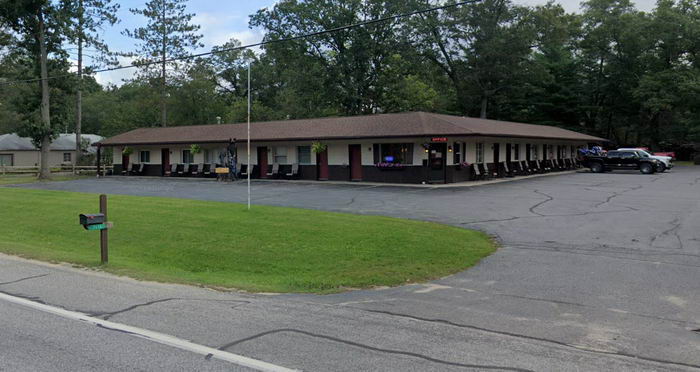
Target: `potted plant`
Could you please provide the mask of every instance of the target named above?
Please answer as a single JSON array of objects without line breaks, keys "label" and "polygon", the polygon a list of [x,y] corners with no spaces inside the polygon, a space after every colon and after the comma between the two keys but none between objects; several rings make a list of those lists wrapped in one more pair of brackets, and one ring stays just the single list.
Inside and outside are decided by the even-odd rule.
[{"label": "potted plant", "polygon": [[200,145],[196,144],[192,144],[190,147],[190,153],[194,155],[195,155],[201,152],[202,150]]},{"label": "potted plant", "polygon": [[315,142],[313,142],[311,146],[311,150],[316,154],[318,154],[322,153],[327,150],[327,145],[317,141]]},{"label": "potted plant", "polygon": [[133,149],[130,147],[125,147],[122,151],[122,155],[126,156],[130,156],[133,152]]}]

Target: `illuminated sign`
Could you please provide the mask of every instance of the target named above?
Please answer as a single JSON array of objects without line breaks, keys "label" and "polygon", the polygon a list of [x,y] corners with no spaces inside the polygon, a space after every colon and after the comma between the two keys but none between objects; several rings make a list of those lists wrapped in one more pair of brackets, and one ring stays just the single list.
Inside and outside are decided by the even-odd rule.
[{"label": "illuminated sign", "polygon": [[448,138],[446,137],[434,137],[430,140],[433,142],[448,142]]}]

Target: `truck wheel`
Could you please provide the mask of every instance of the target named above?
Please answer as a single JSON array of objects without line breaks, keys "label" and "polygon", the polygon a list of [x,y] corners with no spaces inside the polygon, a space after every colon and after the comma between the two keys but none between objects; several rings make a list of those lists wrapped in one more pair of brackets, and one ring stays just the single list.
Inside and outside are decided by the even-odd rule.
[{"label": "truck wheel", "polygon": [[659,164],[657,172],[662,173],[666,171],[667,169],[665,163],[664,164],[663,162]]},{"label": "truck wheel", "polygon": [[654,172],[653,166],[651,164],[647,163],[644,163],[640,165],[640,169],[641,173],[646,174],[653,174]]},{"label": "truck wheel", "polygon": [[590,168],[593,173],[602,173],[604,170],[604,168],[602,164],[597,162],[590,164]]}]

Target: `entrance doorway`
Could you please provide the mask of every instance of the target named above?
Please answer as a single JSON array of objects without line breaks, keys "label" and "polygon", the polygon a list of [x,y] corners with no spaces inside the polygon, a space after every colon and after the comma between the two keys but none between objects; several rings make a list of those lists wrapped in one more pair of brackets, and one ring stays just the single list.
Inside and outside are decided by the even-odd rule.
[{"label": "entrance doorway", "polygon": [[528,161],[528,165],[531,158],[531,144],[526,144],[526,161]]},{"label": "entrance doorway", "polygon": [[267,147],[265,146],[263,147],[257,147],[258,170],[258,178],[267,178],[268,166],[268,156]]},{"label": "entrance doorway", "polygon": [[428,174],[428,181],[431,183],[445,183],[446,177],[446,160],[447,144],[443,143],[432,143],[429,145]]},{"label": "entrance doorway", "polygon": [[497,165],[496,166],[500,163],[500,144],[498,143],[494,143],[493,146],[493,163]]},{"label": "entrance doorway", "polygon": [[128,170],[129,162],[129,155],[124,155],[123,153],[122,158],[122,171],[125,172]]},{"label": "entrance doorway", "polygon": [[169,158],[170,152],[168,148],[165,148],[161,150],[161,157],[162,171],[162,175],[166,175],[166,172],[169,170],[170,166],[170,162]]},{"label": "entrance doorway", "polygon": [[328,151],[327,149],[320,153],[317,153],[316,157],[317,165],[317,179],[321,181],[325,181],[329,179],[328,155]]},{"label": "entrance doorway", "polygon": [[349,145],[349,153],[350,175],[350,181],[362,181],[362,166],[361,145]]},{"label": "entrance doorway", "polygon": [[512,145],[510,144],[506,144],[506,158],[505,160],[509,167],[512,160]]}]

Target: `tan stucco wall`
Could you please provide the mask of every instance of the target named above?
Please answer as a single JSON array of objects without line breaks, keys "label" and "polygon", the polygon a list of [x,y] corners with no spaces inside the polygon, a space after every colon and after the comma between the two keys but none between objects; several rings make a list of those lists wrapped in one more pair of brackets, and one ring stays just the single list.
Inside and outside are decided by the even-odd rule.
[{"label": "tan stucco wall", "polygon": [[[14,166],[25,167],[38,166],[40,162],[40,151],[0,151],[0,154],[9,154],[13,155]],[[51,151],[49,154],[49,166],[56,166],[64,164],[71,164],[75,159],[75,151]],[[67,162],[63,161],[63,153],[71,153],[71,161]]]}]

